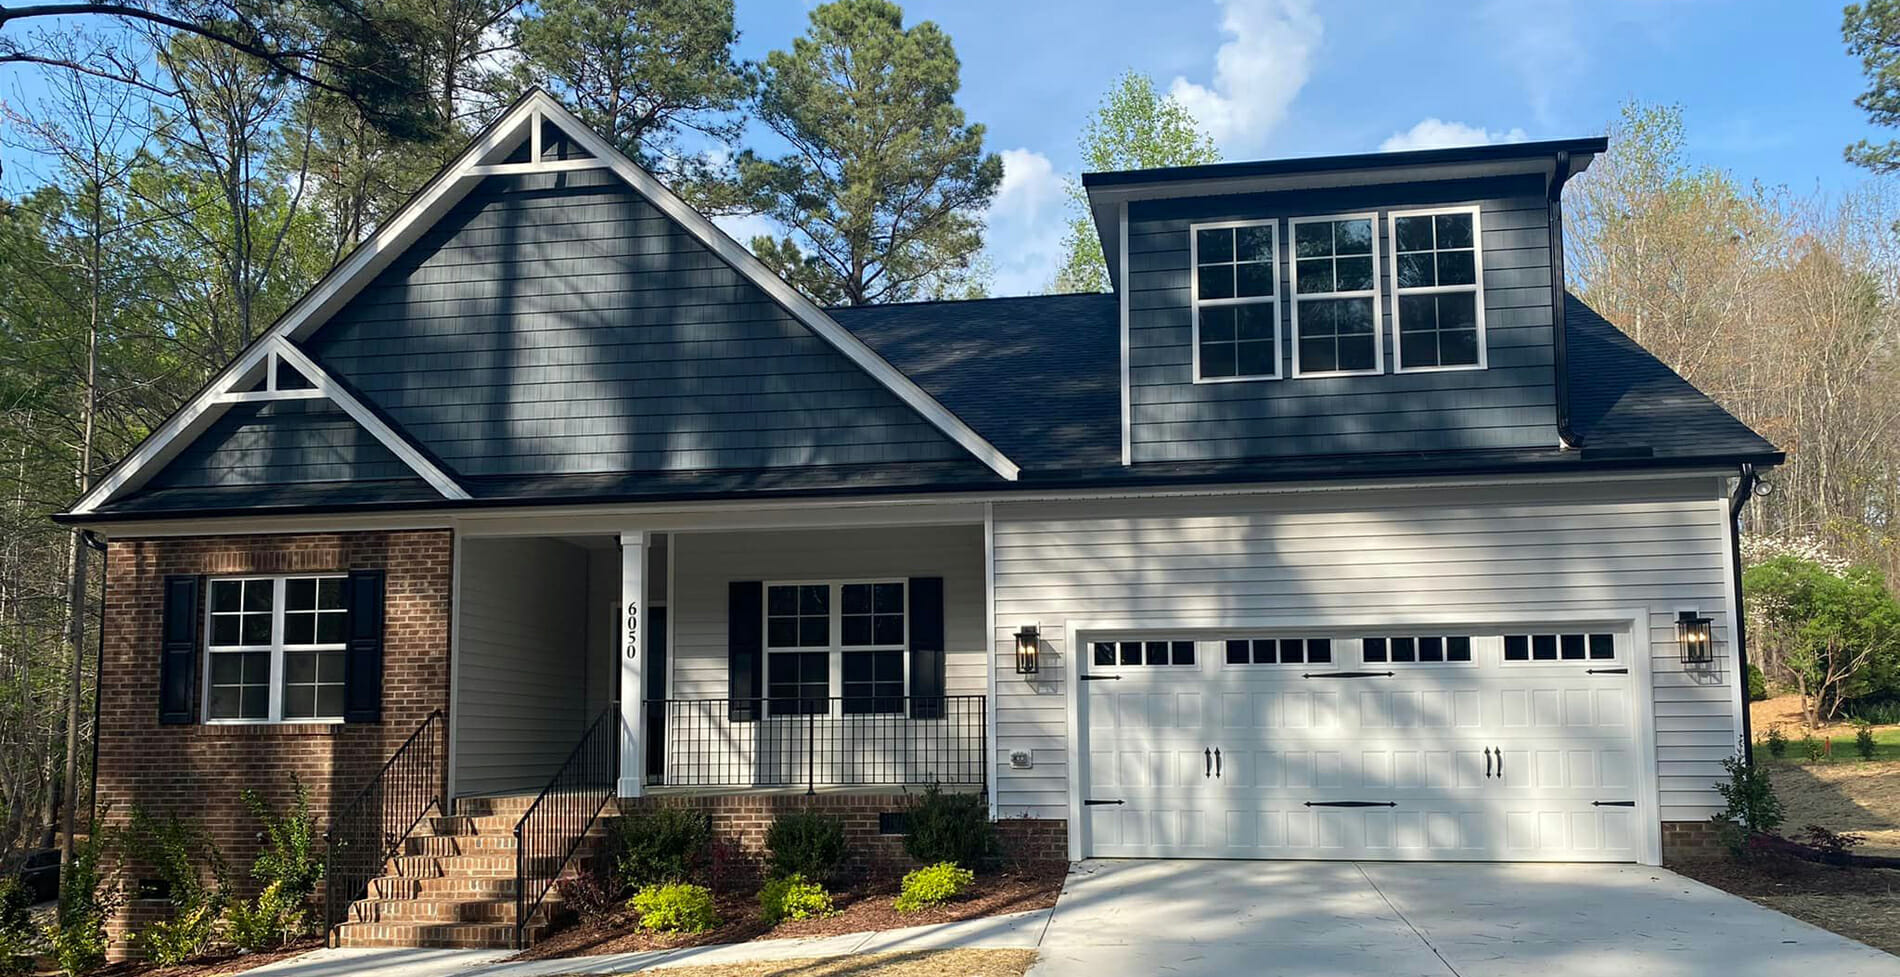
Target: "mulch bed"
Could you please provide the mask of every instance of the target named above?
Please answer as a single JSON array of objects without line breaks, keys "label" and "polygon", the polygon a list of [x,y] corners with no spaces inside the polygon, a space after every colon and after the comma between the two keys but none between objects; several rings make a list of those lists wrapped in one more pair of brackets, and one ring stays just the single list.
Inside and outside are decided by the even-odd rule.
[{"label": "mulch bed", "polygon": [[1745,861],[1728,858],[1686,860],[1670,867],[1681,874],[1890,953],[1900,954],[1900,869],[1829,865],[1777,854],[1762,854]]},{"label": "mulch bed", "polygon": [[760,917],[756,891],[717,894],[716,902],[723,925],[698,934],[656,934],[638,929],[631,916],[623,914],[604,920],[579,923],[545,937],[517,959],[538,959],[631,952],[744,942],[761,939],[821,937],[957,921],[1052,907],[1060,893],[1067,866],[1059,865],[1012,870],[979,877],[971,894],[950,904],[911,913],[898,913],[890,906],[899,891],[897,879],[877,880],[834,893],[835,914],[821,919],[787,920],[770,927]]}]

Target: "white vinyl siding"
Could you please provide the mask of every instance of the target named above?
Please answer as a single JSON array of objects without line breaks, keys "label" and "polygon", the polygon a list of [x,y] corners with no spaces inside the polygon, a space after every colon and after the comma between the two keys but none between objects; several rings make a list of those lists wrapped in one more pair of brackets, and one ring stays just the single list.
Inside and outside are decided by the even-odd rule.
[{"label": "white vinyl siding", "polygon": [[459,795],[540,789],[572,749],[588,721],[591,702],[605,702],[605,696],[589,696],[586,660],[590,643],[602,648],[600,639],[588,640],[589,551],[554,539],[473,539],[461,541],[458,698],[454,717],[457,738],[455,789]]},{"label": "white vinyl siding", "polygon": [[673,639],[669,698],[678,699],[724,699],[727,695],[727,619],[728,583],[735,581],[826,580],[906,580],[911,577],[943,577],[946,656],[946,695],[982,695],[985,691],[983,527],[972,525],[897,528],[678,534],[671,537],[677,600],[669,601]]},{"label": "white vinyl siding", "polygon": [[[1716,810],[1720,760],[1735,749],[1738,705],[1727,615],[1729,588],[1721,479],[1711,476],[1671,480],[1577,481],[1573,484],[1347,491],[1056,503],[997,503],[994,509],[996,577],[996,778],[1000,815],[1066,818],[1069,812],[1067,634],[1068,623],[1164,621],[1171,627],[1234,628],[1239,621],[1274,621],[1286,628],[1379,616],[1458,617],[1472,624],[1545,612],[1577,617],[1636,608],[1648,609],[1661,820],[1701,820]],[[1674,615],[1684,607],[1695,607],[1715,620],[1718,659],[1710,671],[1686,674],[1675,651]],[[1052,660],[1031,683],[1013,674],[1011,632],[1037,622]],[[1011,770],[1006,758],[1018,749],[1035,752],[1032,769]]]}]

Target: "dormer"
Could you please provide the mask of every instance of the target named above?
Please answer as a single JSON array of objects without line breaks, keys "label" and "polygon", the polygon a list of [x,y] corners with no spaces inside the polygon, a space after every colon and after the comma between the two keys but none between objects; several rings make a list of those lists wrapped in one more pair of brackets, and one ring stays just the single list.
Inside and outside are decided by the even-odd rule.
[{"label": "dormer", "polygon": [[1436,452],[1549,448],[1565,442],[1561,189],[1607,147],[1604,138],[1267,161],[1083,175],[1083,181],[1121,308],[1123,464],[1402,452]]}]

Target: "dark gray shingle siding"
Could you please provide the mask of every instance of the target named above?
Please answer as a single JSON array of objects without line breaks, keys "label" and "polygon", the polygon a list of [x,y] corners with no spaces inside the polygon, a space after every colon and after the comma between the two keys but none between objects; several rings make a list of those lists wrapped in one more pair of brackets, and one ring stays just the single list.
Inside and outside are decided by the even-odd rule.
[{"label": "dark gray shingle siding", "polygon": [[308,399],[234,405],[149,482],[153,489],[283,485],[361,480],[411,479],[415,473],[344,411],[327,400]]},{"label": "dark gray shingle siding", "polygon": [[[1225,196],[1137,204],[1131,208],[1129,272],[1131,443],[1136,463],[1392,451],[1398,444],[1409,450],[1473,450],[1546,446],[1556,443],[1547,223],[1541,188],[1533,179],[1443,183],[1390,188]],[[1199,222],[1308,216],[1368,211],[1378,212],[1380,295],[1386,373],[1382,375],[1293,379],[1288,225],[1280,223],[1282,379],[1197,385],[1193,379],[1188,227]],[[1481,208],[1488,368],[1482,371],[1393,374],[1392,275],[1386,218],[1390,211],[1473,203]]]},{"label": "dark gray shingle siding", "polygon": [[866,465],[965,460],[966,452],[617,178],[591,173],[488,179],[311,339],[310,353],[462,477]]}]

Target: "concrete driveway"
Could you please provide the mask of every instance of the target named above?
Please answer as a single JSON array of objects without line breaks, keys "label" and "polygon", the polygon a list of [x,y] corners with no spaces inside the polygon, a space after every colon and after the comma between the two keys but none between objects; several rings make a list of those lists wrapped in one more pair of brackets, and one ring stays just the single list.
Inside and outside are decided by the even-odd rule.
[{"label": "concrete driveway", "polygon": [[1082,863],[1073,870],[1040,945],[1041,955],[1028,977],[1112,977],[1153,974],[1318,977],[1325,975],[1384,977],[1769,977],[1900,977],[1900,959],[1661,869],[1627,865],[1097,860]]}]

